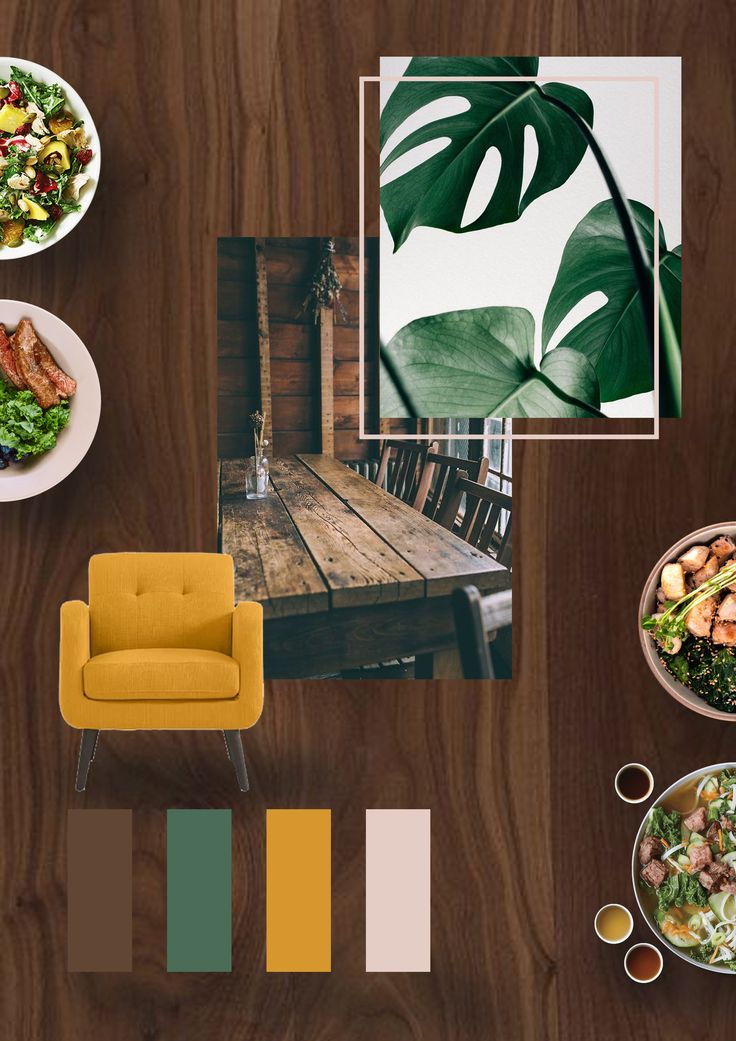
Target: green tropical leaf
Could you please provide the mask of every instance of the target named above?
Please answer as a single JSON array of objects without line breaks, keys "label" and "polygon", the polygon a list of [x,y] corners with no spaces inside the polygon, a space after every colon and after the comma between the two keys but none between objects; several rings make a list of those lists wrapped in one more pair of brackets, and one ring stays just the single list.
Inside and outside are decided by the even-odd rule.
[{"label": "green tropical leaf", "polygon": [[[563,184],[581,162],[588,145],[569,117],[547,100],[547,96],[560,97],[592,126],[594,105],[584,91],[569,85],[552,83],[474,82],[399,82],[381,113],[381,148],[408,117],[433,101],[461,96],[471,104],[464,112],[436,119],[414,131],[393,148],[382,165],[382,170],[413,148],[448,136],[451,142],[439,152],[381,188],[381,203],[396,249],[401,246],[415,226],[430,226],[458,233],[516,221],[532,201]],[[426,57],[412,59],[404,76],[537,76],[537,57],[509,58]],[[463,215],[476,175],[489,148],[498,148],[502,163],[499,178],[490,201],[480,216],[461,228]],[[538,141],[538,161],[530,182],[522,195],[525,126],[533,127]]]},{"label": "green tropical leaf", "polygon": [[383,360],[383,353],[385,349],[381,347],[380,380],[379,397],[382,416],[396,418],[410,418],[410,414],[400,395],[396,386]]},{"label": "green tropical leaf", "polygon": [[[542,331],[543,349],[546,353],[554,333],[571,310],[588,295],[598,291],[607,297],[606,303],[581,321],[561,339],[556,349],[569,348],[584,354],[596,369],[603,401],[612,401],[653,390],[653,360],[642,309],[637,281],[621,226],[611,200],[605,200],[592,208],[573,231],[565,247],[558,272],[545,311]],[[668,252],[661,223],[659,229],[659,260],[660,294],[669,313],[676,342],[673,365],[678,365],[681,319],[681,247]],[[630,206],[649,260],[653,264],[654,243],[653,236],[654,223],[653,210],[639,202],[631,201]],[[663,363],[670,364],[666,356]]]},{"label": "green tropical leaf", "polygon": [[[383,350],[421,417],[484,417],[575,418],[599,416],[600,395],[594,369],[581,353],[567,350],[557,350],[544,357],[539,370],[535,367],[533,357],[534,319],[526,309],[512,307],[490,307],[450,312],[417,319],[399,330]],[[399,415],[387,409],[395,407],[395,396],[381,402],[381,417]],[[383,387],[388,377],[384,372]]]}]

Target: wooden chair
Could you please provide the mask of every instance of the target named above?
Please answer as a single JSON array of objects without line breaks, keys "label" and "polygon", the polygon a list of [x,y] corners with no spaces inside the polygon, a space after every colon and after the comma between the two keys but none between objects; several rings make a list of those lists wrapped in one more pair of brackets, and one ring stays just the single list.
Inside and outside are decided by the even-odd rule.
[{"label": "wooden chair", "polygon": [[[452,531],[469,544],[492,556],[507,568],[511,564],[512,534],[511,516],[512,496],[460,477],[454,482],[451,493],[446,496],[437,519],[442,526]],[[459,525],[455,524],[463,496],[466,497],[464,514]],[[502,518],[503,511],[507,516]]]},{"label": "wooden chair", "polygon": [[484,486],[489,468],[489,461],[486,456],[476,460],[470,460],[432,452],[427,454],[427,463],[434,464],[433,482],[423,509],[423,513],[432,519],[437,520],[446,496],[452,494],[452,489],[457,479],[462,478],[469,479]]},{"label": "wooden chair", "polygon": [[437,442],[423,445],[410,442],[394,440],[385,440],[383,445],[375,483],[406,503],[421,511],[425,504],[434,472],[434,465],[427,462],[428,453],[436,453],[438,446]]},{"label": "wooden chair", "polygon": [[480,679],[511,678],[511,668],[512,590],[506,590],[483,597],[473,585],[454,590],[452,597],[455,625],[463,675],[464,679]]}]

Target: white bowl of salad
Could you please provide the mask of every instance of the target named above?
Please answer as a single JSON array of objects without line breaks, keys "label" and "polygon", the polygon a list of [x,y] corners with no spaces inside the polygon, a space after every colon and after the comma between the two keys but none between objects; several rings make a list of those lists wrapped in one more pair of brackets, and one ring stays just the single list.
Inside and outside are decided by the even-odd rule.
[{"label": "white bowl of salad", "polygon": [[57,316],[32,303],[0,299],[0,503],[27,499],[51,489],[72,473],[83,459],[93,442],[101,414],[101,390],[94,362],[80,337]]},{"label": "white bowl of salad", "polygon": [[653,804],[639,828],[632,855],[632,872],[634,891],[640,911],[658,939],[679,957],[709,971],[736,976],[736,763],[719,763],[694,771],[672,784]]},{"label": "white bowl of salad", "polygon": [[48,68],[23,59],[0,57],[0,260],[29,256],[59,241],[79,223],[92,202],[100,175],[100,144],[92,118],[82,99],[72,87]]}]

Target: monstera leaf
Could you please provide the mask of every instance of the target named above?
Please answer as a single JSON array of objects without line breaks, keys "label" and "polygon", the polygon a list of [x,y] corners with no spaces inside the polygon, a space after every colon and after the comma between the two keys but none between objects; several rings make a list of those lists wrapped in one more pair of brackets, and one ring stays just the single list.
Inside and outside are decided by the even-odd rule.
[{"label": "monstera leaf", "polygon": [[[382,111],[380,125],[381,148],[407,118],[428,104],[443,98],[464,97],[471,105],[465,112],[438,118],[412,132],[392,149],[382,165],[383,170],[414,147],[448,136],[450,143],[439,152],[381,188],[381,204],[397,251],[416,226],[429,226],[455,232],[470,231],[516,221],[533,200],[565,183],[582,159],[588,145],[568,115],[549,102],[548,95],[564,101],[592,126],[594,105],[582,90],[565,84],[525,82],[399,82]],[[537,76],[538,57],[502,58],[412,58],[404,76],[437,76],[456,77],[479,76]],[[496,147],[501,155],[501,170],[493,195],[482,214],[463,228],[460,223],[477,173],[489,148]],[[538,161],[530,182],[522,195],[525,126],[534,128],[538,144]]]},{"label": "monstera leaf", "polygon": [[[569,348],[584,354],[596,369],[603,401],[610,401],[653,390],[653,359],[635,274],[620,223],[610,199],[595,205],[573,231],[565,247],[558,272],[544,314],[542,336],[545,353],[556,330],[575,305],[590,294],[600,291],[607,297],[606,303],[582,320],[563,336],[552,356],[561,348]],[[681,248],[667,251],[663,228],[659,225],[659,269],[661,309],[667,308],[675,341],[675,359],[671,364],[679,365],[679,351],[681,316]],[[653,265],[653,242],[654,218],[652,210],[639,202],[630,201],[630,206],[649,260]]]},{"label": "monstera leaf", "polygon": [[[392,370],[409,391],[417,415],[423,417],[478,417],[581,418],[601,415],[598,383],[593,367],[581,353],[563,349],[549,352],[537,370],[533,361],[534,319],[526,309],[511,307],[489,307],[444,313],[415,320],[400,330],[383,349]],[[386,410],[396,406],[398,395],[390,389],[385,369],[381,382],[390,398],[381,400],[381,415],[407,414],[404,409],[396,413]]]},{"label": "monstera leaf", "polygon": [[380,379],[379,398],[381,415],[385,417],[398,418],[410,418],[410,411],[404,403],[396,385],[383,359],[385,348],[381,345]]}]

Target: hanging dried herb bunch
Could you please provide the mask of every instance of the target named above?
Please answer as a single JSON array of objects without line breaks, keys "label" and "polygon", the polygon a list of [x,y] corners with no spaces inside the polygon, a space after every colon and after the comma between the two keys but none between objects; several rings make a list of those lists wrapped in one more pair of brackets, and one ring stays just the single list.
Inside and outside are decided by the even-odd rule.
[{"label": "hanging dried herb bunch", "polygon": [[317,269],[313,277],[309,291],[302,305],[300,313],[311,313],[315,323],[319,320],[320,308],[331,308],[346,322],[348,317],[340,298],[342,285],[334,265],[335,242],[333,238],[323,239],[321,258]]}]

